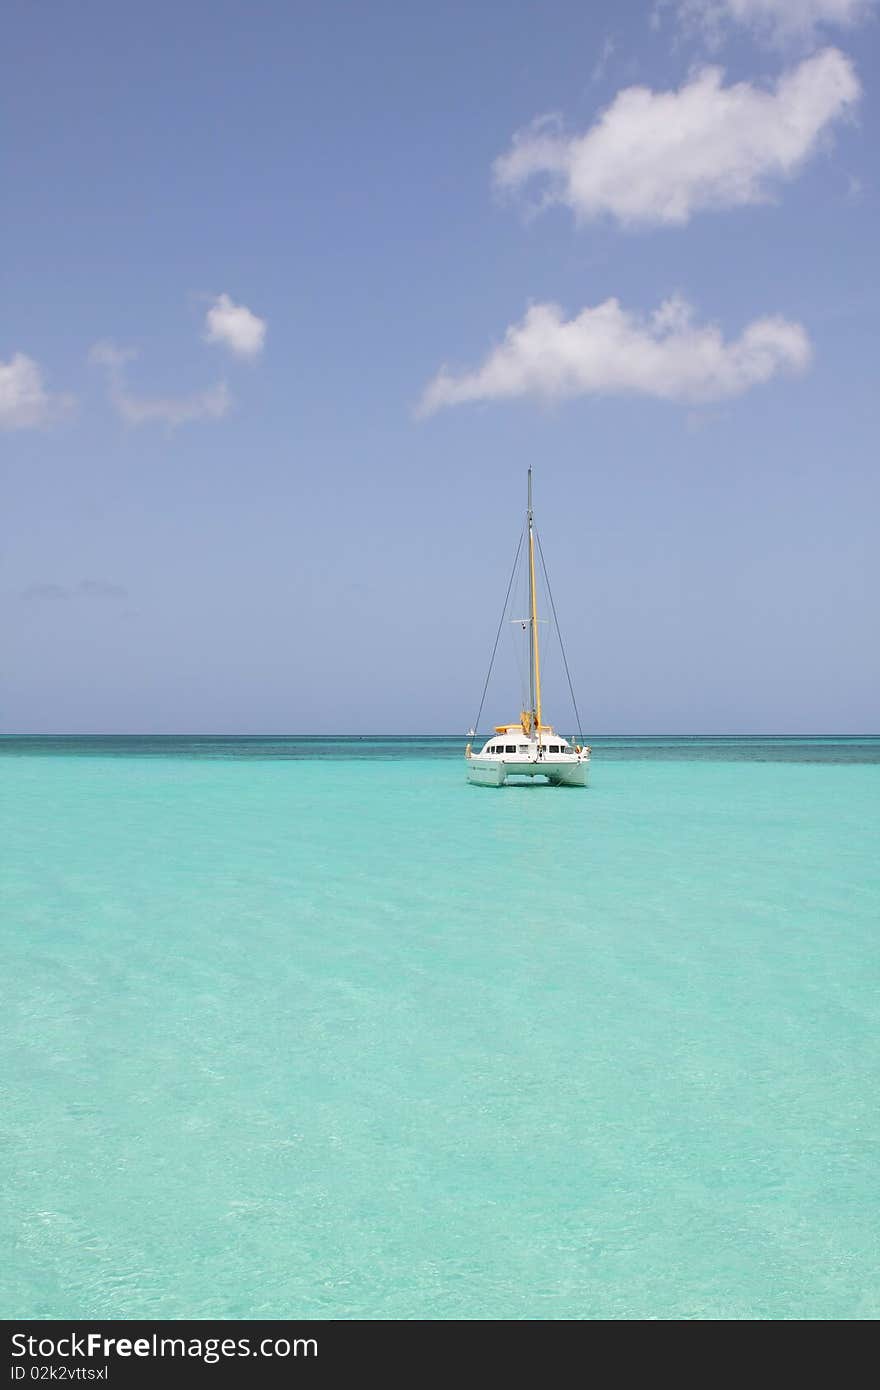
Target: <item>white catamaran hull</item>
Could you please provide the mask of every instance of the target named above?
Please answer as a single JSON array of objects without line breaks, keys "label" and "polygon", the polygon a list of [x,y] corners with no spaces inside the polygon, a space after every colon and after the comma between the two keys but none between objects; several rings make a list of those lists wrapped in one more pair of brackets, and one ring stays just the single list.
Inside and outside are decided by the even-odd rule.
[{"label": "white catamaran hull", "polygon": [[553,785],[587,787],[589,783],[589,757],[575,759],[569,756],[564,759],[545,758],[537,760],[521,758],[491,759],[477,753],[467,758],[467,778],[472,784],[497,787],[518,779],[544,778]]}]

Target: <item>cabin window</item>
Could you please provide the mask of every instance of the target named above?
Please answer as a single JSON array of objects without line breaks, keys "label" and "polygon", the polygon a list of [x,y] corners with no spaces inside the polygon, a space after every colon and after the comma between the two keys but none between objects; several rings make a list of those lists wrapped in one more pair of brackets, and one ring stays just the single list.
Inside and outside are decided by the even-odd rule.
[{"label": "cabin window", "polygon": [[560,751],[558,745],[548,745],[548,751],[551,753],[557,753]]},{"label": "cabin window", "polygon": [[519,754],[524,754],[528,752],[528,748],[527,745],[520,745],[516,747]]},{"label": "cabin window", "polygon": [[506,745],[504,751],[508,753],[516,753],[516,748],[512,745]]}]

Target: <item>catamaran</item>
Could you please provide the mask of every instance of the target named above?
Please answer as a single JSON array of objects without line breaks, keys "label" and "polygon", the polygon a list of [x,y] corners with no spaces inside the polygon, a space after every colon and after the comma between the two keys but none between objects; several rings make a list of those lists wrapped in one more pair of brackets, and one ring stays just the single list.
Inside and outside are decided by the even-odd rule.
[{"label": "catamaran", "polygon": [[[588,786],[591,748],[584,744],[582,736],[574,743],[556,733],[551,725],[543,723],[540,668],[539,627],[535,571],[535,546],[536,538],[546,581],[547,577],[540,542],[534,526],[532,502],[532,469],[528,469],[528,506],[526,527],[520,539],[477,718],[469,734],[472,739],[478,726],[518,565],[523,538],[527,532],[528,618],[517,620],[528,631],[529,653],[529,708],[523,709],[518,723],[496,725],[494,733],[479,752],[474,752],[470,741],[465,749],[467,780],[472,783],[487,786],[500,786],[512,781],[539,778],[552,785]],[[551,590],[546,582],[576,719],[580,723]]]}]

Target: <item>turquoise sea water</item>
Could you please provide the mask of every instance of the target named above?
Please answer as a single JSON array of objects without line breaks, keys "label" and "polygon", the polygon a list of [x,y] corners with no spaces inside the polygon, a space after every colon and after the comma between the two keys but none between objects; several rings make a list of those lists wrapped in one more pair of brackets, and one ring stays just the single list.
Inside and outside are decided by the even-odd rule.
[{"label": "turquoise sea water", "polygon": [[880,1123],[877,1098],[880,1051],[880,740],[596,740],[591,789],[475,788],[465,784],[460,740],[0,739],[0,879],[3,971],[0,1315],[40,1317],[651,1318],[871,1318],[880,1315]]}]

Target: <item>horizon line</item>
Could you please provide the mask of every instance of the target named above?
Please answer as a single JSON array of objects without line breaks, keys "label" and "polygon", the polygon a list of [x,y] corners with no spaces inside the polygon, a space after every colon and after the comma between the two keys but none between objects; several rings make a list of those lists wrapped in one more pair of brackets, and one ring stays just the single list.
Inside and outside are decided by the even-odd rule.
[{"label": "horizon line", "polygon": [[[0,732],[0,739],[37,738],[270,738],[278,739],[387,738],[405,739],[418,738],[467,739],[478,735],[480,731],[471,736],[457,732],[427,732],[394,733],[377,731],[287,732],[237,732],[196,730],[156,731],[131,730],[121,731],[92,731],[54,731]],[[861,731],[853,734],[827,730],[808,732],[746,732],[718,731],[711,733],[654,731],[649,733],[606,732],[589,734],[592,739],[645,739],[668,738],[717,739],[722,738],[779,738],[802,739],[835,738],[857,739],[864,738],[880,738],[880,732]]]}]

